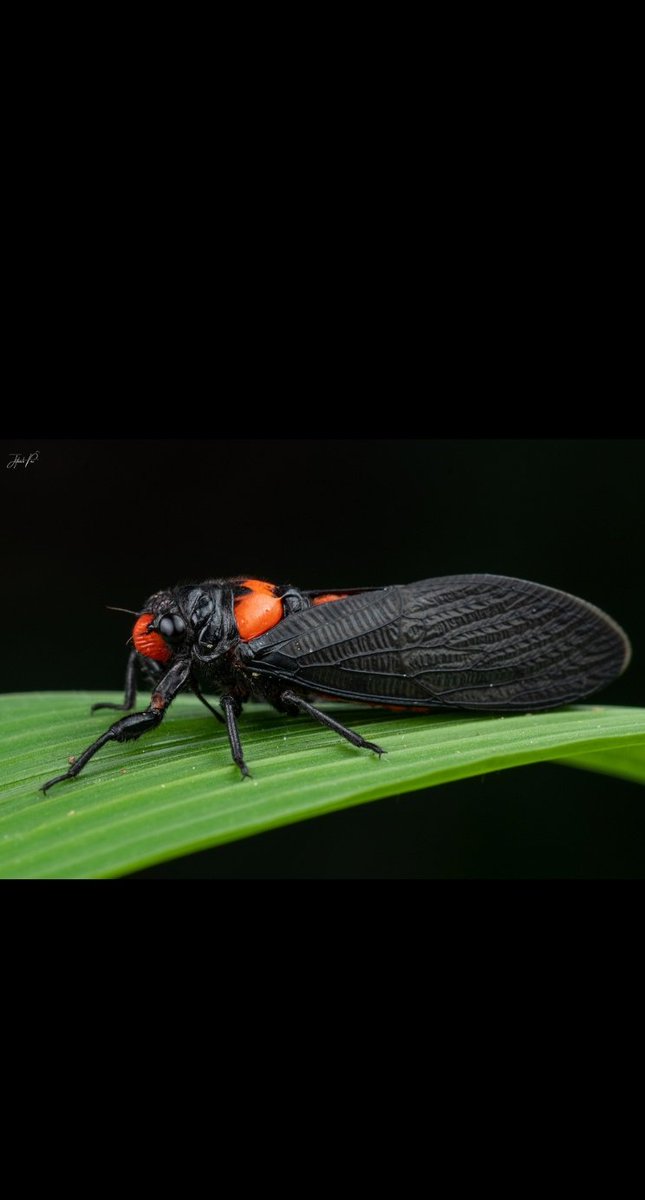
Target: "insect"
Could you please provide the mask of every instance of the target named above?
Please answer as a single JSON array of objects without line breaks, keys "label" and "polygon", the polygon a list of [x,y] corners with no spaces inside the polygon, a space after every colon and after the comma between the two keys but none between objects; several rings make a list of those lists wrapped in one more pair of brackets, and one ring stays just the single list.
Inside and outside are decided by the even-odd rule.
[{"label": "insect", "polygon": [[[92,709],[132,710],[136,700],[136,669],[139,665],[154,689],[147,709],[121,717],[77,757],[69,756],[69,770],[45,783],[41,790],[76,776],[104,744],[132,740],[159,725],[176,694],[190,689],[226,727],[233,759],[244,776],[248,775],[237,722],[244,703],[255,698],[268,701],[282,713],[305,713],[352,743],[381,755],[383,750],[311,703],[311,697],[349,699],[407,710],[463,709],[508,712],[554,708],[588,696],[620,675],[630,661],[630,644],[624,632],[609,616],[585,601],[549,587],[516,579],[483,574],[435,578],[407,585],[331,592],[302,590],[255,579],[238,578],[178,586],[152,595],[135,617],[122,705],[98,703]],[[219,694],[221,714],[204,697],[202,689]]]}]

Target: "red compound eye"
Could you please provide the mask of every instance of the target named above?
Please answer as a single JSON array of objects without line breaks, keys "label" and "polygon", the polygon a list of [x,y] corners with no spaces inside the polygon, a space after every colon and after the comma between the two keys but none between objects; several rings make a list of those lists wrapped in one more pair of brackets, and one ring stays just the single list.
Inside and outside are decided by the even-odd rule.
[{"label": "red compound eye", "polygon": [[144,613],[137,620],[133,628],[132,637],[135,648],[142,655],[159,662],[165,662],[170,659],[172,652],[160,634],[154,631],[149,632],[147,627],[154,619],[154,613]]}]

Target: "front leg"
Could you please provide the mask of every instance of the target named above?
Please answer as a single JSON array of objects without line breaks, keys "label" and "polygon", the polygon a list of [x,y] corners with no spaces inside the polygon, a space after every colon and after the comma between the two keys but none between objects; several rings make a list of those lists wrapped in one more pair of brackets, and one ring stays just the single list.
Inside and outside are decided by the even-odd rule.
[{"label": "front leg", "polygon": [[125,689],[124,700],[122,704],[118,704],[107,702],[96,703],[91,706],[91,712],[106,708],[123,711],[127,711],[133,707],[136,702],[137,687],[136,686],[136,665],[138,656],[136,649],[131,649],[129,656],[126,670]]},{"label": "front leg", "polygon": [[159,724],[171,702],[184,685],[188,677],[190,668],[185,661],[177,661],[163,677],[151,698],[150,704],[146,710],[123,717],[111,726],[74,761],[67,772],[49,780],[40,789],[45,793],[54,784],[76,777],[90,759],[108,742],[114,740],[121,742],[135,739]]}]

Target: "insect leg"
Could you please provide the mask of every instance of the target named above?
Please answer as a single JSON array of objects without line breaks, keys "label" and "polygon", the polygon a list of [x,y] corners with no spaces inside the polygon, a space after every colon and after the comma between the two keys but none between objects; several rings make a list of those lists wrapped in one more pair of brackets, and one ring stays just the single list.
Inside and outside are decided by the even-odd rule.
[{"label": "insect leg", "polygon": [[250,772],[245,762],[236,718],[241,713],[241,704],[233,695],[223,695],[220,700],[224,713],[233,760],[239,768],[243,777],[250,777]]},{"label": "insect leg", "polygon": [[136,671],[137,651],[132,649],[129,656],[126,671],[124,700],[122,704],[118,704],[107,702],[94,703],[91,707],[92,712],[105,708],[124,711],[133,708],[136,702],[137,689],[136,680]]},{"label": "insect leg", "polygon": [[225,720],[221,713],[217,711],[203,695],[198,687],[196,683],[192,682],[191,685],[193,691],[196,696],[220,723],[225,723]]},{"label": "insect leg", "polygon": [[335,731],[355,746],[372,750],[380,756],[385,750],[377,745],[366,740],[359,734],[343,725],[327,713],[320,710],[290,690],[286,690],[281,693],[280,699],[315,719],[321,724]]},{"label": "insect leg", "polygon": [[114,740],[121,742],[137,738],[160,723],[168,706],[184,685],[189,671],[189,666],[181,661],[175,663],[166,674],[151,698],[150,704],[146,710],[123,717],[112,725],[73,762],[68,771],[46,782],[40,789],[45,793],[54,784],[76,777],[90,759],[108,742]]}]

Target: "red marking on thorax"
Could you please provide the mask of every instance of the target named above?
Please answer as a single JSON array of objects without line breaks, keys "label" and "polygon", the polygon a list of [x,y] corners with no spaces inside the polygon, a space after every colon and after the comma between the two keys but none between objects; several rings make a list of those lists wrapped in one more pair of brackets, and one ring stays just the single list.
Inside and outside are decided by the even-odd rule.
[{"label": "red marking on thorax", "polygon": [[284,608],[282,600],[275,595],[275,585],[265,581],[250,579],[243,581],[243,586],[250,590],[243,595],[236,597],[234,603],[235,619],[240,637],[244,642],[259,636],[275,626],[284,616]]},{"label": "red marking on thorax", "polygon": [[314,606],[336,601],[341,599],[346,598],[346,594],[326,594],[314,598],[312,602]]}]

